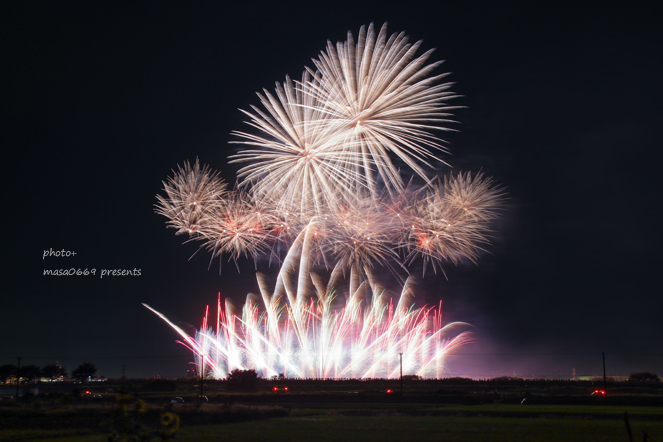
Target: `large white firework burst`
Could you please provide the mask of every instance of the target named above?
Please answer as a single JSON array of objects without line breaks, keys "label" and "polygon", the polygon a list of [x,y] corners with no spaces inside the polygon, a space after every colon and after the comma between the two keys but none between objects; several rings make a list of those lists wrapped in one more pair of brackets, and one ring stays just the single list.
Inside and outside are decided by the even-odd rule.
[{"label": "large white firework burst", "polygon": [[362,27],[356,44],[350,32],[347,41],[334,45],[329,41],[327,47],[313,62],[317,71],[307,68],[298,84],[287,78],[283,86],[277,82],[275,96],[266,90],[259,96],[264,109],[253,106],[253,112],[244,111],[250,118],[249,124],[261,133],[232,132],[242,140],[235,143],[256,146],[232,156],[234,162],[249,162],[238,173],[262,198],[269,198],[287,206],[299,205],[302,212],[312,211],[317,215],[333,211],[346,202],[351,202],[366,191],[378,196],[380,184],[390,191],[402,192],[403,182],[397,166],[392,161],[391,154],[400,159],[418,175],[425,178],[426,174],[422,164],[430,166],[429,161],[437,158],[430,150],[444,151],[443,145],[431,130],[447,130],[451,107],[445,103],[455,96],[449,89],[451,83],[439,83],[446,74],[428,76],[440,63],[426,64],[432,50],[414,58],[421,41],[411,45],[404,33],[387,36],[386,24],[376,36],[372,23],[368,28]]},{"label": "large white firework burst", "polygon": [[337,145],[345,152],[350,152],[360,159],[361,171],[370,185],[375,185],[374,175],[376,171],[387,189],[403,190],[403,183],[398,169],[391,161],[389,153],[393,153],[421,177],[427,178],[421,164],[430,166],[428,161],[438,158],[431,150],[444,151],[441,140],[432,134],[431,130],[448,130],[450,111],[456,107],[446,105],[446,101],[457,96],[448,90],[452,83],[439,83],[448,74],[428,75],[443,62],[425,64],[433,51],[414,57],[422,41],[411,44],[404,32],[388,36],[386,22],[376,36],[372,23],[368,28],[361,26],[356,44],[350,31],[346,41],[334,45],[328,41],[327,48],[313,62],[317,70],[315,76],[321,80],[310,85],[318,101],[323,104],[325,114]]},{"label": "large white firework burst", "polygon": [[232,157],[234,162],[250,162],[238,172],[245,186],[251,186],[255,194],[263,199],[271,200],[279,210],[295,210],[305,215],[321,215],[337,208],[340,200],[352,197],[357,190],[368,185],[363,176],[355,172],[360,160],[356,154],[344,151],[335,141],[322,105],[308,90],[312,83],[306,71],[298,87],[288,77],[283,85],[277,84],[275,97],[268,91],[258,95],[266,111],[252,106],[254,113],[242,111],[251,118],[249,125],[259,130],[260,135],[238,131],[232,132],[243,140],[235,143],[255,146],[259,149],[247,149]]}]

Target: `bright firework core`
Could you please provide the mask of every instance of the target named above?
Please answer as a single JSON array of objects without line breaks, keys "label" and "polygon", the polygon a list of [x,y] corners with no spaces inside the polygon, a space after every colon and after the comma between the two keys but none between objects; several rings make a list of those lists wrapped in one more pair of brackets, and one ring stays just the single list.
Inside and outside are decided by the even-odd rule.
[{"label": "bright firework core", "polygon": [[[399,299],[394,303],[371,271],[375,264],[388,266],[394,274],[420,259],[436,271],[446,262],[476,261],[490,235],[490,223],[497,215],[503,196],[502,190],[480,174],[461,173],[443,178],[427,176],[424,167],[437,158],[431,150],[445,151],[432,130],[444,130],[452,108],[445,103],[454,96],[448,83],[437,83],[446,75],[428,76],[439,63],[425,65],[432,51],[414,58],[420,42],[411,45],[403,32],[388,37],[385,25],[376,36],[372,25],[361,29],[356,44],[350,32],[347,41],[328,46],[314,62],[315,70],[307,67],[300,82],[277,83],[275,93],[258,94],[263,108],[253,106],[247,123],[259,133],[233,132],[241,144],[253,147],[232,156],[234,162],[248,163],[239,172],[240,181],[231,192],[224,181],[206,166],[184,164],[164,185],[166,196],[158,195],[157,213],[167,216],[169,226],[199,242],[218,259],[265,256],[282,264],[274,290],[268,288],[263,275],[257,274],[261,297],[249,295],[240,313],[228,302],[218,302],[215,324],[206,313],[202,329],[193,338],[148,306],[183,337],[182,343],[191,349],[202,372],[221,378],[234,369],[254,369],[264,376],[281,375],[304,378],[389,378],[400,374],[399,353],[403,354],[403,372],[426,377],[441,377],[444,373],[444,357],[450,350],[468,341],[467,324],[455,323],[443,326],[441,311],[424,307],[414,310],[412,280],[405,278]],[[415,173],[407,185],[393,160],[397,159]],[[312,271],[315,266],[323,266],[332,272],[327,281]]]}]

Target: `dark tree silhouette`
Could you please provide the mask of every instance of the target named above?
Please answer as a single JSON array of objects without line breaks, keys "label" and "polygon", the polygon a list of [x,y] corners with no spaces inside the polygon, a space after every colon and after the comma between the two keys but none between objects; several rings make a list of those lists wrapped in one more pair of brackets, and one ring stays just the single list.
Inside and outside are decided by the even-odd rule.
[{"label": "dark tree silhouette", "polygon": [[88,362],[82,364],[76,369],[72,373],[72,375],[75,379],[84,381],[91,377],[93,378],[96,377],[98,371],[96,367],[92,364]]},{"label": "dark tree silhouette", "polygon": [[641,372],[639,373],[633,373],[629,375],[629,381],[646,382],[659,382],[660,380],[656,374],[648,372]]},{"label": "dark tree silhouette", "polygon": [[8,364],[0,366],[0,382],[5,382],[10,378],[16,376],[17,366],[12,364]]},{"label": "dark tree silhouette", "polygon": [[227,390],[236,391],[240,390],[245,391],[254,391],[256,390],[259,377],[256,371],[252,369],[246,370],[235,369],[227,375]]},{"label": "dark tree silhouette", "polygon": [[26,365],[21,367],[20,372],[20,376],[24,381],[31,382],[37,380],[41,377],[42,373],[40,367],[33,365]]},{"label": "dark tree silhouette", "polygon": [[42,375],[47,378],[53,380],[62,378],[66,376],[66,369],[56,363],[57,364],[47,365],[42,368]]}]

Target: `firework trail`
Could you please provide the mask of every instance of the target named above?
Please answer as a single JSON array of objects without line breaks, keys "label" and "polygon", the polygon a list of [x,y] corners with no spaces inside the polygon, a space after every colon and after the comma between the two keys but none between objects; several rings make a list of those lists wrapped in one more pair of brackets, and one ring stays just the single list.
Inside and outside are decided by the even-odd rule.
[{"label": "firework trail", "polygon": [[[403,370],[424,377],[441,377],[444,373],[446,355],[456,347],[469,341],[468,324],[454,323],[442,327],[441,311],[426,307],[417,309],[412,308],[414,294],[410,278],[406,281],[396,307],[383,288],[370,278],[350,290],[344,301],[334,286],[334,271],[328,283],[311,271],[311,261],[305,257],[313,239],[315,225],[311,224],[301,232],[286,256],[278,276],[274,291],[270,292],[262,276],[258,276],[262,306],[254,295],[248,295],[240,316],[227,299],[223,309],[219,298],[216,324],[209,325],[209,310],[205,316],[202,329],[193,338],[151,307],[145,306],[163,319],[183,337],[182,343],[194,353],[199,368],[214,377],[223,378],[233,369],[255,369],[261,376],[269,377],[282,374],[288,377],[307,378],[393,378],[399,375],[399,353],[404,353]],[[340,300],[344,304],[339,310],[332,307]]]},{"label": "firework trail", "polygon": [[[502,204],[505,192],[490,178],[468,172],[444,177],[429,177],[425,171],[446,147],[432,131],[449,130],[451,84],[441,82],[447,74],[430,75],[441,62],[427,64],[432,51],[416,56],[421,42],[410,43],[404,33],[388,35],[385,24],[377,34],[372,24],[361,28],[356,41],[350,32],[346,41],[328,45],[295,82],[287,76],[284,83],[258,94],[261,105],[244,112],[252,132],[234,131],[235,143],[246,147],[231,157],[231,162],[242,163],[236,186],[231,192],[217,173],[198,163],[181,166],[164,184],[165,196],[157,196],[156,212],[168,218],[168,226],[200,243],[215,257],[232,259],[268,257],[282,262],[275,288],[270,292],[263,276],[258,274],[260,297],[249,295],[240,312],[228,300],[218,303],[215,327],[209,326],[207,313],[201,330],[192,338],[150,307],[184,337],[182,341],[216,377],[223,377],[234,368],[253,368],[267,376],[283,373],[295,377],[393,377],[398,353],[404,353],[404,369],[410,373],[440,377],[447,352],[470,339],[466,331],[450,337],[461,324],[442,325],[441,311],[430,308],[413,309],[412,279],[406,279],[396,308],[372,273],[376,264],[404,270],[417,259],[437,272],[444,263],[476,262],[491,236],[490,226]],[[415,174],[406,185],[396,164],[402,163]],[[310,270],[323,265],[329,275],[328,281]]]}]

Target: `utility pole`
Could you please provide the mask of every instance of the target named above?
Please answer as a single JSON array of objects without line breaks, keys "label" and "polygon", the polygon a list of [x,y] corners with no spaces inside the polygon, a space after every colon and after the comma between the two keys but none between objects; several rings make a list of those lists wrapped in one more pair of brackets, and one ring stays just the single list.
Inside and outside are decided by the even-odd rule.
[{"label": "utility pole", "polygon": [[16,401],[18,404],[19,399],[19,395],[20,375],[20,371],[21,361],[22,357],[17,357],[18,361],[16,376],[17,380],[16,381]]},{"label": "utility pole", "polygon": [[203,392],[204,372],[204,354],[202,355],[201,366],[201,370],[200,389],[200,396],[199,401],[202,402]]},{"label": "utility pole", "polygon": [[403,353],[399,353],[400,359],[400,383],[401,397],[401,401],[403,397],[403,376],[402,363],[402,359]]},{"label": "utility pole", "polygon": [[603,378],[604,390],[606,397],[607,395],[607,388],[606,373],[605,358],[605,354],[606,353],[602,352],[603,366]]}]

